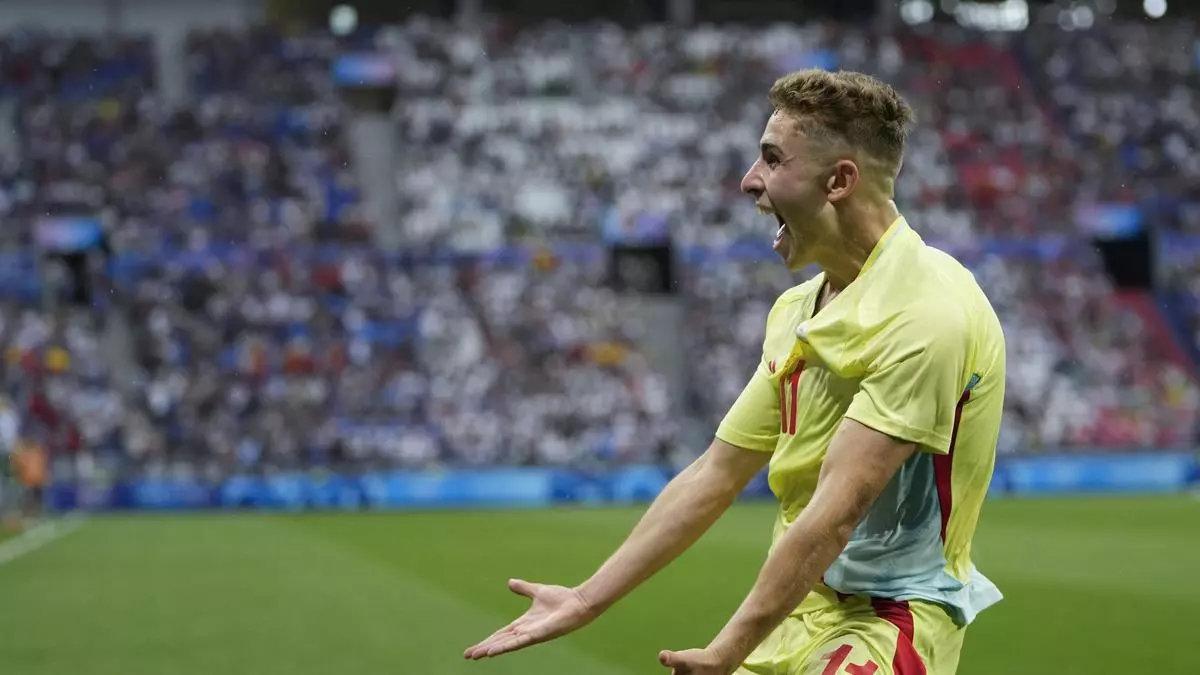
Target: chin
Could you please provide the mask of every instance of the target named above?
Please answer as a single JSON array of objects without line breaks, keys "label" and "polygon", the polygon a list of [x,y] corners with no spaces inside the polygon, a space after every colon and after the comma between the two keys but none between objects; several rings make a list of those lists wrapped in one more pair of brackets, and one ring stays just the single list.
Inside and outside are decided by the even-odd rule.
[{"label": "chin", "polygon": [[798,246],[800,240],[789,230],[781,246],[775,250],[788,270],[795,272],[803,269],[816,260],[805,250]]},{"label": "chin", "polygon": [[798,271],[808,266],[811,262],[810,257],[801,252],[793,251],[790,247],[783,251],[777,251],[785,266],[790,271]]},{"label": "chin", "polygon": [[797,271],[804,268],[807,264],[804,260],[791,256],[789,252],[777,252],[777,254],[786,268],[790,271]]}]

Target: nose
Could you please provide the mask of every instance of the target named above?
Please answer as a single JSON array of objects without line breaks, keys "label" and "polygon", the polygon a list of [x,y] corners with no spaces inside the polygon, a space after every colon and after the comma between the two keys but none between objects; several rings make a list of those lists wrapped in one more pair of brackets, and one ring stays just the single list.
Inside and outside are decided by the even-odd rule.
[{"label": "nose", "polygon": [[760,173],[761,163],[761,158],[758,158],[749,168],[740,183],[740,188],[743,193],[753,196],[757,200],[765,190],[765,185],[762,177]]}]

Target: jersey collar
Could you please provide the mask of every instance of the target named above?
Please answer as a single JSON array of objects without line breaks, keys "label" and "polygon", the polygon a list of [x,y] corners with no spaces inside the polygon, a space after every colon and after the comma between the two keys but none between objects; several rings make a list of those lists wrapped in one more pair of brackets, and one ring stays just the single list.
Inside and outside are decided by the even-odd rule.
[{"label": "jersey collar", "polygon": [[900,215],[889,226],[881,238],[872,250],[859,272],[859,278],[870,269],[886,248],[888,248],[895,240],[900,238],[900,233],[908,230],[908,226],[904,217]]}]

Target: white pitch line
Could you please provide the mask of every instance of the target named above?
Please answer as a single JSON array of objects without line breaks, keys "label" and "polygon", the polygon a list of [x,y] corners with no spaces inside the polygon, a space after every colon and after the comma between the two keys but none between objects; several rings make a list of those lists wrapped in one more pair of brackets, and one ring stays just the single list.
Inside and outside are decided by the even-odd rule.
[{"label": "white pitch line", "polygon": [[69,534],[80,527],[86,519],[81,515],[72,515],[59,519],[46,521],[10,540],[0,543],[0,566],[8,563]]}]

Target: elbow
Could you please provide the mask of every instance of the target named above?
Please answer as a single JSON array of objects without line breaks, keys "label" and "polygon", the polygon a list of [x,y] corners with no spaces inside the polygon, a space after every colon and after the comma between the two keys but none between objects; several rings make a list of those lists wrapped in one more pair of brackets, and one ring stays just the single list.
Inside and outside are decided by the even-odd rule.
[{"label": "elbow", "polygon": [[747,480],[734,473],[712,469],[707,479],[711,486],[710,491],[716,501],[726,506],[730,505],[739,497],[746,485]]},{"label": "elbow", "polygon": [[839,551],[843,550],[849,542],[858,526],[865,517],[871,503],[869,500],[859,500],[852,508],[848,509],[836,519],[831,530],[832,537]]},{"label": "elbow", "polygon": [[852,523],[847,521],[838,524],[833,528],[832,539],[835,546],[839,552],[845,549],[849,542],[852,536],[854,531],[857,527],[857,522]]},{"label": "elbow", "polygon": [[731,505],[741,493],[742,486],[736,478],[709,466],[701,466],[689,475],[680,474],[680,488],[690,493],[695,497],[702,501],[704,505],[724,509]]}]

